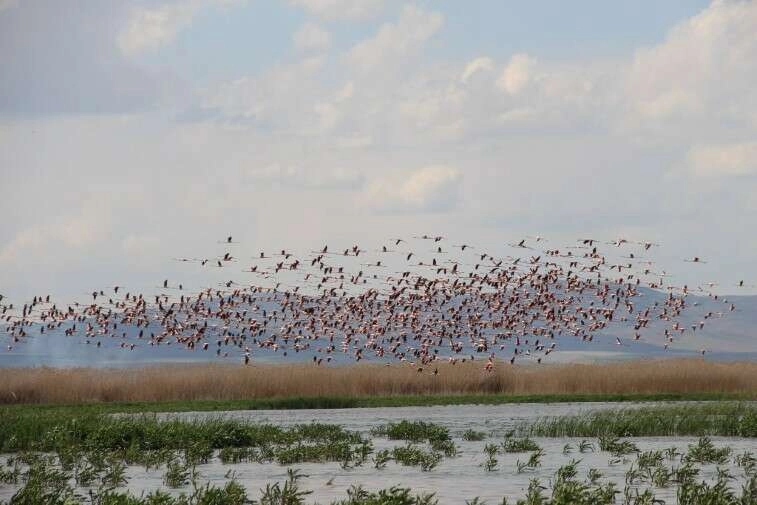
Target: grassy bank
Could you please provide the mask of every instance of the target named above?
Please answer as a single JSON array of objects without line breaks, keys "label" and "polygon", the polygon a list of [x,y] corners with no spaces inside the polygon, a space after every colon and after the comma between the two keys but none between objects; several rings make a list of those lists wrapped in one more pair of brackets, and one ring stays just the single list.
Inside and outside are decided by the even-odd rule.
[{"label": "grassy bank", "polygon": [[140,402],[121,402],[66,404],[15,404],[0,406],[0,415],[25,413],[31,415],[43,414],[48,412],[75,415],[123,413],[164,413],[257,410],[278,410],[368,408],[474,405],[500,405],[530,403],[603,402],[611,403],[640,402],[690,402],[695,401],[708,402],[749,401],[757,399],[757,395],[744,393],[704,393],[611,394],[569,394],[511,395],[501,394],[415,395],[360,397],[294,397],[239,400],[195,400]]},{"label": "grassy bank", "polygon": [[757,363],[744,362],[726,363],[708,362],[698,359],[632,361],[619,363],[528,366],[497,365],[492,373],[485,372],[481,362],[430,365],[419,373],[418,368],[405,364],[386,366],[375,364],[327,367],[305,364],[242,366],[214,365],[175,365],[128,369],[73,368],[69,369],[40,368],[0,369],[0,404],[58,404],[171,402],[176,405],[194,401],[198,407],[224,401],[224,408],[327,408],[472,403],[502,403],[513,397],[518,401],[546,401],[585,400],[620,401],[630,399],[745,399],[757,396]]}]

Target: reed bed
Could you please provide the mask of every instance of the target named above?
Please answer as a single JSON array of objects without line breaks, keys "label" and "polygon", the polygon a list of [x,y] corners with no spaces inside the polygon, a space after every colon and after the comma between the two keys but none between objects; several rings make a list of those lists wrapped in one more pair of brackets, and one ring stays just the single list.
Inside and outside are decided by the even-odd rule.
[{"label": "reed bed", "polygon": [[137,368],[0,368],[0,404],[75,404],[113,402],[141,402],[291,398],[355,398],[414,395],[588,395],[720,394],[753,397],[757,392],[757,362],[710,362],[699,359],[659,359],[596,364],[561,364],[534,366],[497,365],[492,372],[484,372],[482,362],[474,361],[452,365],[445,362],[425,367],[422,372],[408,364],[369,364],[323,367],[307,364],[290,364],[243,366],[208,364],[166,365]]},{"label": "reed bed", "polygon": [[753,403],[733,402],[708,402],[704,403],[664,404],[625,409],[617,409],[597,411],[579,414],[547,418],[525,424],[518,431],[532,436],[551,437],[600,437],[609,435],[621,437],[658,436],[714,436],[757,437],[757,408]]}]

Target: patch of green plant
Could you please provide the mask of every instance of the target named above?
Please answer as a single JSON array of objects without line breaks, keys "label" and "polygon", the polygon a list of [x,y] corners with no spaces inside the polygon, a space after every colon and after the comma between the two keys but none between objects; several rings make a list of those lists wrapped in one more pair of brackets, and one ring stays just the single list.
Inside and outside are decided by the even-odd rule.
[{"label": "patch of green plant", "polygon": [[704,504],[727,505],[736,505],[742,503],[754,503],[751,497],[742,495],[742,497],[750,501],[741,501],[737,496],[730,484],[732,476],[726,472],[718,471],[715,482],[709,483],[706,481],[697,481],[693,479],[688,479],[681,483],[677,490],[677,500],[680,505],[693,505]]},{"label": "patch of green plant", "polygon": [[370,432],[375,436],[385,436],[391,440],[403,440],[417,443],[425,441],[432,443],[450,440],[449,430],[447,428],[437,424],[421,421],[411,421],[403,420],[396,423],[390,423],[386,425],[375,428]]},{"label": "patch of green plant", "polygon": [[751,451],[744,451],[743,453],[739,454],[734,457],[734,463],[743,470],[745,475],[750,476],[755,474],[755,469],[757,469],[757,460]]},{"label": "patch of green plant", "polygon": [[255,448],[249,447],[224,447],[218,453],[218,457],[222,464],[237,464],[243,462],[256,461],[256,453]]},{"label": "patch of green plant", "polygon": [[595,449],[593,444],[590,441],[586,440],[581,440],[578,445],[579,452],[584,453],[590,452],[594,452]]},{"label": "patch of green plant", "polygon": [[388,462],[392,460],[392,450],[384,449],[377,452],[373,459],[375,469],[384,469]]},{"label": "patch of green plant", "polygon": [[332,502],[332,505],[436,505],[438,502],[433,493],[413,494],[410,488],[405,488],[397,486],[375,492],[371,492],[366,490],[360,486],[353,486],[347,491],[348,499]]},{"label": "patch of green plant", "polygon": [[392,458],[398,463],[405,466],[416,466],[420,467],[422,471],[429,471],[436,467],[442,459],[442,455],[434,451],[427,451],[420,447],[410,444],[393,448],[392,454]]},{"label": "patch of green plant", "polygon": [[505,441],[501,445],[503,453],[516,453],[537,451],[541,448],[534,441],[529,438],[520,438],[506,437]]},{"label": "patch of green plant", "polygon": [[288,477],[283,486],[279,483],[269,484],[262,490],[260,499],[251,503],[262,505],[299,505],[304,503],[305,497],[312,493],[312,491],[299,489],[298,480],[306,476],[296,470],[288,469]]},{"label": "patch of green plant", "polygon": [[636,465],[641,469],[662,465],[663,461],[663,454],[661,450],[651,450],[638,453],[636,461]]},{"label": "patch of green plant", "polygon": [[484,432],[476,431],[472,429],[469,429],[464,432],[462,436],[463,440],[468,441],[482,441],[486,438],[486,434]]},{"label": "patch of green plant", "polygon": [[704,464],[708,463],[715,464],[723,464],[727,462],[731,453],[731,447],[716,448],[713,442],[707,437],[701,437],[696,444],[689,445],[688,450],[684,458],[688,461]]},{"label": "patch of green plant", "polygon": [[542,457],[544,456],[544,451],[541,449],[539,449],[530,455],[528,460],[522,462],[518,459],[516,462],[517,473],[521,473],[527,470],[534,470],[540,466],[541,466]]},{"label": "patch of green plant", "polygon": [[17,452],[22,450],[53,451],[61,453],[71,449],[118,451],[123,453],[128,460],[140,459],[142,452],[167,449],[184,450],[189,458],[200,463],[210,457],[212,450],[227,447],[253,447],[267,445],[289,445],[299,442],[325,443],[346,442],[350,444],[361,444],[364,440],[360,433],[347,431],[340,426],[320,423],[302,424],[287,428],[241,420],[219,418],[199,419],[161,419],[154,415],[116,416],[89,414],[78,416],[65,414],[57,410],[41,411],[39,415],[30,415],[30,411],[0,410],[0,452]]},{"label": "patch of green plant", "polygon": [[491,472],[495,470],[499,461],[496,459],[499,449],[498,444],[489,443],[484,446],[484,452],[486,456],[486,459],[482,465],[486,471]]},{"label": "patch of green plant", "polygon": [[190,465],[178,458],[174,458],[166,464],[166,469],[163,480],[166,485],[171,488],[178,488],[188,485],[193,475],[194,467]]},{"label": "patch of green plant", "polygon": [[627,440],[621,441],[618,436],[604,435],[599,437],[599,446],[601,451],[609,452],[614,456],[620,456],[633,453],[639,451],[638,447],[632,442]]},{"label": "patch of green plant", "polygon": [[534,436],[559,437],[597,437],[604,436],[627,437],[656,436],[716,436],[757,437],[757,405],[749,403],[723,402],[692,403],[649,406],[627,409],[613,409],[590,412],[583,414],[553,417],[525,423],[518,427],[518,432]]},{"label": "patch of green plant", "polygon": [[24,484],[12,497],[10,501],[11,505],[70,505],[76,503],[75,491],[70,484],[71,474],[56,467],[54,458],[50,456],[34,455],[27,461],[28,469],[23,473],[22,478]]},{"label": "patch of green plant", "polygon": [[443,453],[447,457],[454,457],[458,454],[458,449],[452,440],[441,440],[435,439],[430,442],[431,448],[435,451]]}]

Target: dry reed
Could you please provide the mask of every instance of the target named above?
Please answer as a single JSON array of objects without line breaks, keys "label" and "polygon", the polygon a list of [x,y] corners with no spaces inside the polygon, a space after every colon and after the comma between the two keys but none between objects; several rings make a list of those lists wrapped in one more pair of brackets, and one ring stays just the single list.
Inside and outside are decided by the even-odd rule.
[{"label": "dry reed", "polygon": [[500,364],[490,373],[484,372],[479,361],[453,365],[440,362],[438,375],[432,374],[433,365],[420,373],[412,366],[394,364],[387,366],[376,364],[324,367],[307,364],[237,366],[208,364],[198,365],[169,365],[122,369],[72,368],[0,368],[0,404],[22,404],[210,400],[236,400],[281,397],[362,397],[404,395],[505,394],[516,395],[539,394],[568,395],[572,394],[747,393],[757,392],[757,363],[745,362],[720,363],[694,359],[669,359],[597,364],[560,364],[536,366],[515,366]]}]

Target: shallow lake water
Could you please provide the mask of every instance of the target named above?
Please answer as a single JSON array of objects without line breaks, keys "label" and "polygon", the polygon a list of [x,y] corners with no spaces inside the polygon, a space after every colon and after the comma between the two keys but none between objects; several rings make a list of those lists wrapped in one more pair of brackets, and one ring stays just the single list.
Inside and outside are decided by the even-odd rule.
[{"label": "shallow lake water", "polygon": [[328,409],[272,410],[217,412],[193,412],[162,414],[166,418],[174,417],[194,419],[223,417],[285,426],[294,424],[315,422],[337,424],[349,430],[365,432],[378,425],[404,420],[433,422],[447,427],[453,436],[469,429],[486,432],[496,436],[501,436],[522,422],[533,421],[540,418],[573,415],[600,410],[624,408],[635,408],[645,405],[665,405],[665,402],[641,403],[577,402],[573,403],[527,403],[500,405],[461,405],[414,407]]},{"label": "shallow lake water", "polygon": [[[582,403],[562,403],[558,404],[523,404],[488,406],[460,406],[322,410],[254,411],[166,414],[166,417],[199,418],[220,416],[283,425],[314,422],[332,423],[367,434],[370,429],[388,422],[403,420],[423,420],[448,427],[459,450],[457,457],[446,458],[433,470],[425,473],[416,467],[407,467],[391,462],[382,470],[375,469],[370,459],[361,467],[345,470],[337,463],[314,463],[291,465],[308,476],[299,481],[301,489],[313,490],[306,503],[327,504],[336,499],[346,498],[346,489],[358,484],[372,491],[396,485],[410,488],[416,492],[434,492],[440,504],[464,504],[466,500],[478,496],[491,505],[500,502],[504,496],[511,502],[524,496],[531,479],[538,478],[547,487],[557,468],[578,459],[578,478],[583,480],[591,467],[603,473],[602,481],[613,480],[622,493],[625,473],[635,459],[634,454],[617,463],[609,453],[599,451],[597,439],[588,439],[595,445],[595,452],[579,453],[577,447],[581,439],[563,438],[532,438],[545,452],[541,466],[531,471],[517,472],[517,460],[526,461],[530,453],[499,454],[497,471],[488,472],[481,466],[485,459],[483,448],[486,443],[500,443],[507,432],[523,421],[620,407],[629,408],[640,404]],[[203,482],[225,483],[230,470],[247,489],[249,497],[258,498],[260,489],[268,483],[286,480],[288,467],[275,464],[244,463],[223,465],[216,457],[211,463],[197,467]],[[163,480],[164,469],[146,471],[141,467],[130,467],[127,472],[128,488],[136,495],[165,487]],[[642,450],[676,448],[683,452],[697,441],[696,437],[647,437],[630,439]],[[757,452],[757,439],[712,437],[716,446],[730,446],[736,454],[747,450]],[[485,432],[488,439],[478,442],[467,442],[462,439],[462,433],[468,429]],[[675,502],[675,486],[665,489],[654,489],[655,495],[670,504]],[[384,438],[373,438],[375,451],[406,444],[402,441],[390,441]],[[700,479],[712,480],[716,469],[714,465],[704,465]],[[729,463],[728,467],[735,477],[734,487],[740,488],[742,471]],[[8,500],[14,491],[11,487],[0,487],[0,500]],[[567,443],[573,446],[572,452],[565,455],[563,448]]]}]

